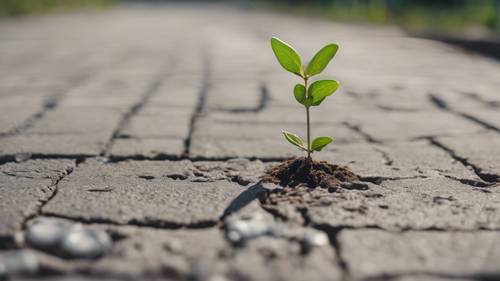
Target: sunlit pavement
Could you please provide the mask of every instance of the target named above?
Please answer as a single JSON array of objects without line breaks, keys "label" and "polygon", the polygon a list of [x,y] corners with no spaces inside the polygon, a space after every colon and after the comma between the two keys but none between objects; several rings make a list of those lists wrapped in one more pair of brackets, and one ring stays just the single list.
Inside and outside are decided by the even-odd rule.
[{"label": "sunlit pavement", "polygon": [[[399,280],[471,280],[500,278],[500,95],[500,62],[435,41],[412,38],[396,28],[343,24],[226,6],[193,4],[157,6],[127,6],[105,11],[65,14],[0,21],[0,274],[31,273],[33,277],[14,276],[13,280],[124,280]],[[332,135],[337,141],[313,157],[348,166],[366,181],[368,188],[340,190],[332,193],[320,188],[301,193],[300,200],[285,200],[272,204],[265,200],[275,186],[257,183],[266,167],[300,154],[282,139],[281,129],[304,135],[305,113],[293,98],[292,89],[301,80],[281,70],[272,53],[268,39],[275,35],[295,45],[306,62],[324,43],[337,42],[342,48],[323,76],[341,81],[341,90],[312,111],[313,135]]]}]

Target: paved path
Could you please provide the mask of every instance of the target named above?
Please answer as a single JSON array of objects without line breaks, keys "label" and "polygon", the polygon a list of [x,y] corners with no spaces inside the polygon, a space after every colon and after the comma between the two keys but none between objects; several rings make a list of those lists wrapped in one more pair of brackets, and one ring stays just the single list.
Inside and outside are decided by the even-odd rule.
[{"label": "paved path", "polygon": [[[0,254],[23,246],[15,237],[35,220],[44,217],[70,220],[110,233],[114,244],[104,257],[90,261],[71,260],[34,250],[41,264],[38,274],[47,280],[103,280],[139,279],[158,280],[422,280],[475,280],[500,277],[500,63],[441,43],[408,37],[401,30],[348,25],[217,6],[173,6],[125,7],[105,12],[1,21],[0,34]],[[313,135],[327,134],[338,140],[317,157],[348,166],[369,183],[368,188],[346,189],[333,193],[321,189],[284,196],[257,182],[265,167],[298,154],[280,135],[281,128],[300,133],[304,132],[304,114],[290,92],[297,79],[282,71],[272,55],[268,40],[274,34],[293,44],[308,58],[323,44],[335,40],[342,48],[324,75],[342,81],[342,89],[312,113]],[[242,245],[234,245],[229,229],[233,226],[274,229]]]}]

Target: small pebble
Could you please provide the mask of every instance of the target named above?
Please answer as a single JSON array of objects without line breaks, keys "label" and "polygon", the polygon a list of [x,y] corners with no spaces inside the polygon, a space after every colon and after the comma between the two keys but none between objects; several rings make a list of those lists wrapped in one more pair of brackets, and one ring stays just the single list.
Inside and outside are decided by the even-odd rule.
[{"label": "small pebble", "polygon": [[40,249],[52,249],[58,245],[64,238],[72,227],[72,224],[68,221],[50,218],[39,218],[41,219],[36,219],[33,223],[29,225],[25,233],[25,242],[32,247]]},{"label": "small pebble", "polygon": [[32,222],[28,227],[24,234],[24,240],[29,246],[54,254],[72,258],[92,259],[100,256],[106,252],[111,246],[111,238],[106,232],[92,229],[87,229],[81,224],[54,218],[39,218]]},{"label": "small pebble", "polygon": [[29,160],[32,156],[32,154],[27,152],[23,153],[19,153],[15,154],[14,158],[16,162],[23,162]]},{"label": "small pebble", "polygon": [[298,241],[308,248],[323,246],[329,243],[328,237],[324,232],[314,229],[299,227],[289,227],[285,224],[281,223],[270,223],[266,222],[261,218],[255,215],[254,217],[245,219],[233,220],[226,223],[226,238],[232,243],[236,245],[243,245],[248,241],[260,237],[265,236],[283,239]]},{"label": "small pebble", "polygon": [[327,235],[323,232],[315,230],[305,231],[303,238],[303,242],[305,246],[310,248],[324,246],[329,244],[329,240]]},{"label": "small pebble", "polygon": [[269,232],[269,226],[262,221],[258,220],[237,220],[235,221],[230,221],[226,226],[226,236],[232,243],[237,244],[244,243],[244,242],[266,234]]},{"label": "small pebble", "polygon": [[76,258],[92,259],[100,256],[104,254],[111,246],[111,240],[109,236],[106,232],[92,229],[78,228],[74,228],[66,235],[61,243],[61,250],[67,255],[71,257]]},{"label": "small pebble", "polygon": [[4,276],[17,275],[26,275],[33,274],[37,272],[39,268],[39,264],[37,256],[33,252],[26,250],[13,250],[0,253],[0,277]]}]

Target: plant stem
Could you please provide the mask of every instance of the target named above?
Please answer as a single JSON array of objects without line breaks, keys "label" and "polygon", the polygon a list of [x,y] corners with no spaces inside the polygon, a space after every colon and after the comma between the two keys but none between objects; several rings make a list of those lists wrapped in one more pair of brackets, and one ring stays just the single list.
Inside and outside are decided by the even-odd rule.
[{"label": "plant stem", "polygon": [[[311,157],[310,154],[311,154],[310,135],[310,121],[309,106],[306,106],[306,117],[307,135],[307,157],[310,161]],[[306,89],[306,99],[310,98],[309,97],[309,94],[307,90],[308,79],[307,78],[304,78],[304,85]]]}]

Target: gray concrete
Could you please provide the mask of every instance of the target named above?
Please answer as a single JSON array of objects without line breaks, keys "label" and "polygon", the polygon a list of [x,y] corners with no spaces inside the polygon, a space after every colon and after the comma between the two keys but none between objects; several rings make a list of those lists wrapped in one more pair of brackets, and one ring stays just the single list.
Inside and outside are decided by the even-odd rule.
[{"label": "gray concrete", "polygon": [[[0,280],[7,274],[3,255],[19,249],[34,254],[39,265],[36,276],[11,276],[13,280],[388,280],[499,280],[498,270],[500,223],[500,137],[499,88],[500,66],[497,61],[434,41],[411,37],[395,27],[374,27],[345,24],[214,4],[172,5],[157,6],[125,6],[103,11],[8,19],[3,19],[0,26]],[[333,41],[342,45],[336,58],[320,77],[338,79],[343,87],[319,107],[311,109],[312,134],[335,136],[335,142],[313,158],[348,166],[366,183],[367,188],[333,190],[300,188],[288,189],[258,182],[265,170],[281,161],[302,154],[286,142],[279,131],[288,130],[304,136],[305,113],[292,96],[293,85],[301,81],[278,67],[267,40],[274,35],[292,43],[307,61],[323,44]],[[21,238],[26,227],[43,216],[67,220],[83,228],[105,231],[113,239],[112,247],[99,259],[71,259],[62,252],[32,247]],[[248,236],[244,243],[236,243],[227,233],[235,225]],[[321,233],[322,242],[312,246],[310,233]],[[256,217],[263,221],[259,224],[247,223]]]}]

